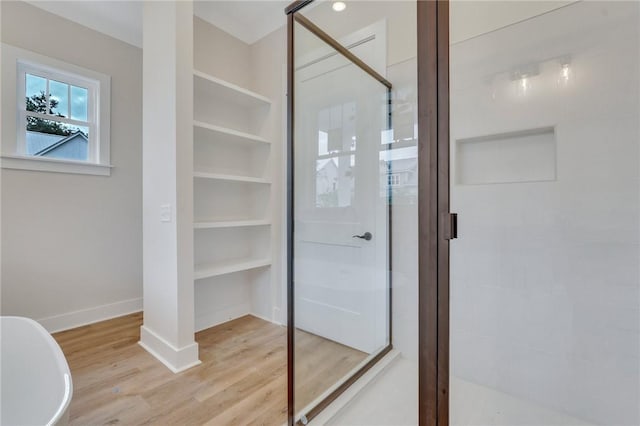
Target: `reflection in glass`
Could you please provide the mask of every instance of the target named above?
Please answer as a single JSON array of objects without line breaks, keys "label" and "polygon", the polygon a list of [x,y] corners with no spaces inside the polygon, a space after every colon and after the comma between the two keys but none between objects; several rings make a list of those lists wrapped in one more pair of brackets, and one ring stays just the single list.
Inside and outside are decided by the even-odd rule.
[{"label": "reflection in glass", "polygon": [[355,155],[343,157],[333,157],[322,159],[316,161],[316,207],[322,208],[339,207],[346,207],[352,204],[355,193],[355,175],[354,171],[355,161]]},{"label": "reflection in glass", "polygon": [[352,101],[347,103],[333,106],[322,109],[318,114],[318,154],[323,155],[355,150],[357,138],[355,133],[357,112],[356,111],[356,104]]},{"label": "reflection in glass", "polygon": [[[295,22],[295,136],[294,214],[295,360],[295,410],[297,415],[304,414],[389,344],[388,222],[387,187],[388,164],[382,161],[381,152],[388,148],[380,144],[381,134],[389,134],[389,97],[386,87],[301,26]],[[374,41],[366,41],[358,46],[365,51],[378,51],[365,45]],[[353,237],[370,232],[374,238],[367,240]]]}]

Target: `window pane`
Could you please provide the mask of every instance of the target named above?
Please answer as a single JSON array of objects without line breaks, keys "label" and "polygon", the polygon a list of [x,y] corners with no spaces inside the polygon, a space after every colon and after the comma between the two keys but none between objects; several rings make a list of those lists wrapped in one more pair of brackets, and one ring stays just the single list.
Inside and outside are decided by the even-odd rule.
[{"label": "window pane", "polygon": [[68,117],[69,95],[69,85],[64,83],[58,82],[51,79],[49,84],[50,94],[50,112],[55,115],[63,117]]},{"label": "window pane", "polygon": [[84,88],[73,86],[71,86],[71,118],[75,120],[87,121],[88,90]]},{"label": "window pane", "polygon": [[47,79],[30,74],[26,74],[25,83],[26,110],[42,113],[46,113],[46,100],[45,96],[46,88],[46,80]]},{"label": "window pane", "polygon": [[379,157],[380,161],[380,196],[385,198],[391,195],[393,200],[394,205],[405,204],[415,204],[417,197],[418,179],[417,160],[417,146],[412,146],[393,149],[387,149],[380,151]]},{"label": "window pane", "polygon": [[88,127],[74,126],[59,122],[32,117],[27,117],[26,134],[25,140],[26,144],[26,155],[41,157],[73,160],[88,161],[88,143],[89,131]]}]

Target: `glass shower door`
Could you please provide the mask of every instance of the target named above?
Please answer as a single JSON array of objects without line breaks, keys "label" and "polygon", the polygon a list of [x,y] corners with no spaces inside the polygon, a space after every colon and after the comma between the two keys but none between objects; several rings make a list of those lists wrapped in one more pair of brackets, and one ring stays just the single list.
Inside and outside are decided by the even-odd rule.
[{"label": "glass shower door", "polygon": [[[295,411],[297,416],[312,417],[318,404],[330,397],[349,378],[390,346],[389,325],[389,224],[386,163],[380,161],[380,147],[388,136],[389,120],[389,88],[326,42],[325,35],[304,17],[298,16],[294,28],[294,55],[295,61],[294,84],[294,207],[293,228],[295,356]],[[369,46],[365,43],[353,49],[352,53],[366,56]]]}]

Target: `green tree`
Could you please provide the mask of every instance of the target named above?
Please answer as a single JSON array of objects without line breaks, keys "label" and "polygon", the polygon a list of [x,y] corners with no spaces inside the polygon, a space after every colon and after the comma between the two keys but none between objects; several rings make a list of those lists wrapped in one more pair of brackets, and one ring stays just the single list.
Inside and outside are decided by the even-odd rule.
[{"label": "green tree", "polygon": [[[42,118],[27,116],[27,130],[36,132],[66,136],[70,135],[73,132],[65,124],[50,120],[46,120]],[[43,114],[53,114],[59,117],[65,117],[59,113],[55,114],[53,110],[58,106],[58,101],[50,97],[49,102],[49,109],[47,112],[47,105],[45,92],[41,90],[40,94],[35,94],[30,97],[26,97],[26,110]]]}]

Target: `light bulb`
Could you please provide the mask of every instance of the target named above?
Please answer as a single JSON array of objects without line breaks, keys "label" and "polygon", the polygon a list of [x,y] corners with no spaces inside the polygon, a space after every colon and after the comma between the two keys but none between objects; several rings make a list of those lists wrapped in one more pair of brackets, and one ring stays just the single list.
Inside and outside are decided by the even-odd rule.
[{"label": "light bulb", "polygon": [[337,12],[340,12],[346,9],[346,5],[344,2],[340,1],[334,1],[332,5],[333,10]]},{"label": "light bulb", "polygon": [[520,66],[518,68],[511,72],[511,79],[515,87],[515,91],[518,96],[527,96],[532,89],[532,78],[540,74],[539,66],[538,62]]}]

